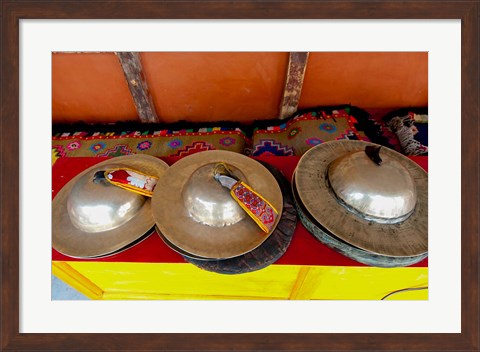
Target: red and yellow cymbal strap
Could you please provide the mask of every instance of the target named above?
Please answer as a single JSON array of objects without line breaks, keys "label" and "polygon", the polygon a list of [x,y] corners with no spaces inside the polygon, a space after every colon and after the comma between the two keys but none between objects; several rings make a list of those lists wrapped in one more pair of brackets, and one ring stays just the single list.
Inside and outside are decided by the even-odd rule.
[{"label": "red and yellow cymbal strap", "polygon": [[104,175],[106,180],[112,184],[119,187],[148,197],[152,197],[154,189],[158,181],[158,178],[150,175],[145,174],[141,172],[127,168],[119,168],[115,169],[110,169],[105,171]]},{"label": "red and yellow cymbal strap", "polygon": [[265,233],[270,233],[276,221],[279,212],[262,196],[254,191],[247,185],[239,180],[232,188],[230,192],[232,196],[238,203],[257,224]]}]

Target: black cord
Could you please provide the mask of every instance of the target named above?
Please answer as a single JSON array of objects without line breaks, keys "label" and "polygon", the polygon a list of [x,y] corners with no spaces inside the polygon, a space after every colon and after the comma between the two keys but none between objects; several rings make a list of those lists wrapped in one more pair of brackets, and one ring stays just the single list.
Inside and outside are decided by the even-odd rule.
[{"label": "black cord", "polygon": [[394,294],[402,292],[411,291],[421,290],[428,289],[428,286],[422,286],[424,287],[408,288],[402,289],[394,291],[388,294],[382,298],[381,299],[381,300],[385,300],[388,297]]}]

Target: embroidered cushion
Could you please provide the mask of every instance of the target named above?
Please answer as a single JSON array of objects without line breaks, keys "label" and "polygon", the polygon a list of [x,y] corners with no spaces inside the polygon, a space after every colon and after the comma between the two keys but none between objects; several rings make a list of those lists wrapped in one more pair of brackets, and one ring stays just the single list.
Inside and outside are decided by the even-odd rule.
[{"label": "embroidered cushion", "polygon": [[352,114],[349,106],[343,106],[337,109],[335,108],[316,108],[308,111],[300,112],[288,121],[279,125],[273,125],[262,128],[258,128],[253,132],[252,145],[250,152],[253,156],[267,155],[288,156],[296,155],[298,156],[302,155],[311,148],[321,143],[334,140],[350,139],[357,140],[369,140],[363,132],[357,130],[356,125],[358,121]]},{"label": "embroidered cushion", "polygon": [[133,154],[146,154],[156,156],[184,156],[206,150],[225,150],[242,153],[248,139],[240,128],[220,127],[200,127],[202,128],[177,130],[165,129],[154,130],[111,132],[59,132],[52,137],[52,157],[67,157],[117,156]]}]

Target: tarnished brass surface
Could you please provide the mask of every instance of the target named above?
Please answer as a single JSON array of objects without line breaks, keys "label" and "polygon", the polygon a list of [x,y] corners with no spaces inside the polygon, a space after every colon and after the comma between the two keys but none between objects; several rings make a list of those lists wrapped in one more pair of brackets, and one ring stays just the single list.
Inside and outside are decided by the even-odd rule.
[{"label": "tarnished brass surface", "polygon": [[306,229],[317,239],[324,244],[343,255],[361,263],[372,266],[388,268],[409,266],[419,262],[427,257],[429,253],[425,253],[414,256],[392,256],[382,255],[358,248],[347,243],[330,233],[325,229],[308,213],[299,200],[298,193],[296,189],[295,174],[293,174],[292,181],[292,191],[295,201],[295,205],[300,220]]},{"label": "tarnished brass surface", "polygon": [[[247,215],[245,212],[231,196],[228,189],[220,185],[218,181],[214,179],[212,170],[213,170],[212,164],[208,164],[195,170],[186,183],[182,192],[182,196],[185,207],[192,218],[196,221],[206,225],[219,227],[232,225],[244,219]],[[246,180],[246,178],[239,170],[234,170],[241,180]]]},{"label": "tarnished brass surface", "polygon": [[328,168],[328,180],[334,193],[345,205],[367,219],[377,222],[396,223],[405,220],[415,208],[417,194],[414,181],[406,167],[386,153],[381,152],[382,161],[381,165],[376,165],[362,150],[354,153],[349,153],[333,161]]},{"label": "tarnished brass surface", "polygon": [[[79,230],[92,233],[106,231],[115,229],[123,225],[130,220],[139,212],[146,200],[146,197],[132,192],[127,192],[123,189],[115,186],[104,180],[100,181],[96,183],[92,181],[92,177],[95,173],[87,173],[77,180],[70,192],[67,199],[67,213],[73,225]],[[111,164],[108,168],[124,168],[128,166],[123,164]]]},{"label": "tarnished brass surface", "polygon": [[210,258],[206,258],[194,255],[178,247],[174,244],[169,241],[161,232],[158,228],[159,227],[155,225],[155,231],[165,244],[171,249],[181,255],[185,257],[197,260],[207,261],[208,260],[215,260]]},{"label": "tarnished brass surface", "polygon": [[[352,179],[359,183],[359,179],[365,175],[350,175],[338,160],[343,157],[358,152],[363,152],[366,146],[375,144],[350,140],[323,143],[311,149],[303,155],[298,164],[295,173],[295,185],[301,204],[310,215],[330,233],[353,246],[377,254],[391,256],[418,256],[428,252],[428,177],[426,172],[413,161],[393,150],[386,148],[381,148],[381,156],[386,164],[403,166],[398,171],[402,176],[390,180],[379,173],[374,172],[368,173],[369,180],[363,186],[363,193],[378,192],[388,193],[389,185],[384,183],[397,182],[403,183],[407,189],[403,190],[399,185],[391,184],[392,189],[403,197],[408,205],[402,208],[390,207],[389,211],[395,215],[406,214],[402,221],[392,224],[380,221],[377,213],[370,218],[361,210],[352,211],[354,202],[348,199],[348,195],[354,193],[350,188],[341,185]],[[331,186],[331,179],[338,178],[342,181],[336,185],[334,181],[335,192]],[[329,169],[337,159],[340,166],[333,166],[333,173],[329,175]],[[410,187],[408,175],[410,175],[415,187]],[[410,193],[414,188],[416,196],[413,201]],[[366,191],[370,186],[376,188],[376,191]],[[345,197],[346,201],[339,201],[340,196]],[[372,212],[372,208],[367,207],[367,212]],[[383,168],[372,163],[372,167]],[[350,206],[345,206],[346,202],[350,202]],[[411,212],[412,203],[415,203]],[[396,171],[391,170],[390,175]]]},{"label": "tarnished brass surface", "polygon": [[[213,179],[213,170],[216,164],[220,162],[227,163],[233,170],[236,177],[242,179],[269,201],[281,213],[283,200],[281,190],[272,174],[262,165],[256,161],[242,154],[225,151],[204,151],[184,158],[178,161],[169,168],[155,188],[152,200],[152,210],[156,225],[164,237],[172,244],[186,253],[196,257],[219,259],[225,259],[235,257],[246,253],[254,249],[264,242],[272,232],[265,234],[251,218],[245,214],[239,221],[236,217],[240,214],[230,208],[231,204],[229,198],[224,196],[229,192],[220,183]],[[202,201],[210,204],[199,207]],[[279,216],[274,226],[278,225]],[[210,173],[212,180],[207,178]]]},{"label": "tarnished brass surface", "polygon": [[140,171],[160,178],[168,167],[166,163],[159,159],[148,155],[130,155],[128,156],[116,157],[94,165],[73,178],[57,194],[52,203],[52,245],[58,252],[73,257],[98,257],[107,255],[123,248],[138,239],[154,227],[154,222],[151,210],[151,200],[145,197],[120,188],[103,181],[94,184],[93,177],[96,172],[107,168],[126,167]]}]

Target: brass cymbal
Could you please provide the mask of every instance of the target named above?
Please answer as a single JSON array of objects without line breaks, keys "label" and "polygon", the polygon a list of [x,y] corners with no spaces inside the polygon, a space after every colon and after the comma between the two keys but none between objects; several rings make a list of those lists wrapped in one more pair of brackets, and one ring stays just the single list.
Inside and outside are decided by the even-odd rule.
[{"label": "brass cymbal", "polygon": [[419,262],[427,257],[428,253],[424,253],[419,255],[409,256],[392,256],[382,255],[361,249],[357,247],[353,246],[330,233],[309,214],[299,199],[298,193],[296,189],[295,172],[292,177],[292,191],[298,216],[305,228],[317,239],[324,244],[343,255],[361,263],[372,266],[388,268],[409,266]]},{"label": "brass cymbal", "polygon": [[158,228],[159,227],[155,225],[155,231],[164,243],[171,249],[181,255],[188,258],[192,259],[205,261],[212,260],[211,258],[206,258],[197,256],[185,251],[169,241],[161,232]]},{"label": "brass cymbal", "polygon": [[202,152],[191,155],[179,160],[169,168],[157,185],[152,198],[152,210],[156,225],[164,237],[175,246],[196,257],[218,259],[225,259],[235,257],[246,253],[256,248],[268,238],[278,223],[280,216],[278,216],[272,229],[269,233],[265,233],[248,215],[244,214],[242,209],[233,203],[228,189],[224,188],[213,177],[213,171],[216,164],[222,162],[229,165],[236,177],[245,182],[272,204],[281,215],[283,204],[282,193],[278,184],[272,174],[262,165],[253,159],[241,154],[232,152],[215,150]]},{"label": "brass cymbal", "polygon": [[65,255],[80,258],[91,258],[109,255],[126,247],[140,238],[153,228],[154,221],[151,209],[151,199],[120,188],[105,182],[97,184],[92,181],[96,172],[108,168],[125,167],[143,172],[160,178],[168,168],[167,164],[161,160],[152,156],[137,154],[117,157],[99,163],[83,171],[72,179],[57,193],[52,203],[52,244],[54,249]]},{"label": "brass cymbal", "polygon": [[303,155],[298,164],[295,173],[295,187],[298,193],[299,201],[311,217],[333,235],[353,246],[373,253],[389,256],[418,256],[428,252],[428,175],[419,165],[396,151],[384,147],[380,149],[380,156],[383,160],[382,164],[376,165],[366,156],[365,146],[379,146],[371,143],[347,140],[329,142],[316,146]]}]

